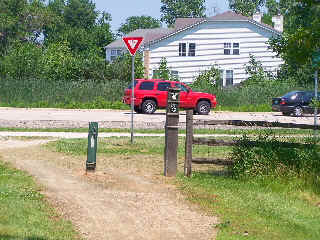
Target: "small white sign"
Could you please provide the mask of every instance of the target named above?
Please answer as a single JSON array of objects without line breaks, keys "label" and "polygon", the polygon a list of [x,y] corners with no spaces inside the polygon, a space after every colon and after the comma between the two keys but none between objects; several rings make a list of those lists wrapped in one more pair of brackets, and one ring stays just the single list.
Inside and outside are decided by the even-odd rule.
[{"label": "small white sign", "polygon": [[93,135],[91,138],[91,148],[94,148],[95,144]]}]

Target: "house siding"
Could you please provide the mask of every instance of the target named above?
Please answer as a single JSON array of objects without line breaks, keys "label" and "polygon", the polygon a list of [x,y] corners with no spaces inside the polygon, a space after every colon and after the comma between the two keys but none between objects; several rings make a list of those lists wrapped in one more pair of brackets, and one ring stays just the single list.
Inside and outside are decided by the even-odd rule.
[{"label": "house siding", "polygon": [[[162,57],[166,57],[167,63],[169,70],[178,71],[180,80],[184,82],[192,82],[202,72],[209,69],[213,65],[222,70],[233,70],[233,83],[236,84],[244,80],[248,77],[245,71],[245,65],[250,61],[250,54],[256,57],[257,60],[261,61],[262,65],[266,70],[275,72],[283,62],[282,59],[276,57],[274,53],[268,49],[267,41],[272,37],[274,33],[252,23],[245,21],[229,22],[231,21],[222,21],[220,22],[208,22],[200,24],[188,30],[183,31],[150,46],[150,70],[149,77],[152,78],[152,70],[159,68],[160,61]],[[179,43],[196,43],[196,51],[195,56],[179,56]],[[224,42],[239,43],[240,55],[224,55]]]}]

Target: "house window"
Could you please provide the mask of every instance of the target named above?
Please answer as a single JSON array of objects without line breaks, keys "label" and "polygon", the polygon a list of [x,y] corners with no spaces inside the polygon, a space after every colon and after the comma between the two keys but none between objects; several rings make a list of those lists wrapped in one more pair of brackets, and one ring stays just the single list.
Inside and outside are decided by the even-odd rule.
[{"label": "house window", "polygon": [[233,85],[233,70],[226,70],[226,86]]},{"label": "house window", "polygon": [[187,56],[187,46],[188,48],[188,56],[195,56],[196,44],[194,43],[179,43],[179,56]]},{"label": "house window", "polygon": [[224,55],[230,55],[231,51],[231,43],[224,43]]},{"label": "house window", "polygon": [[189,43],[189,49],[188,56],[195,56],[195,52],[196,44],[194,43]]},{"label": "house window", "polygon": [[186,43],[179,43],[179,56],[186,56]]},{"label": "house window", "polygon": [[112,49],[111,52],[110,57],[111,61],[117,60],[116,59],[117,57],[122,55],[122,50],[120,49]]},{"label": "house window", "polygon": [[174,70],[171,71],[171,76],[174,81],[178,81],[179,79],[179,72]]},{"label": "house window", "polygon": [[239,43],[233,43],[233,55],[239,55],[240,51],[239,53]]},{"label": "house window", "polygon": [[228,42],[230,43],[224,43],[224,55],[238,55],[240,54],[239,47],[240,49],[240,44],[238,43],[234,43]]}]

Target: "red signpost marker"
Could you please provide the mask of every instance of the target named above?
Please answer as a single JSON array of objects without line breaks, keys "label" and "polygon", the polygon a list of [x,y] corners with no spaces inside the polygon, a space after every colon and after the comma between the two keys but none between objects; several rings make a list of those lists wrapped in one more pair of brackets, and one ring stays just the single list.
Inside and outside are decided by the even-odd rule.
[{"label": "red signpost marker", "polygon": [[134,56],[136,52],[140,46],[143,40],[143,37],[123,37],[123,40],[126,45],[127,48],[132,56]]},{"label": "red signpost marker", "polygon": [[133,143],[133,121],[134,103],[134,82],[135,78],[134,67],[134,59],[136,51],[137,51],[141,44],[143,40],[143,37],[124,37],[122,38],[124,42],[132,57],[132,84],[131,91],[132,89],[131,112],[131,143]]}]

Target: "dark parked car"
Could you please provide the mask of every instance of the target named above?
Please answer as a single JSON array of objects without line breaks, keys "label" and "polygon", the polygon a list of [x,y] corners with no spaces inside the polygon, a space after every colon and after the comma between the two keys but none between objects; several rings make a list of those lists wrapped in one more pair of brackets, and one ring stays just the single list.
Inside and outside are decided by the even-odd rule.
[{"label": "dark parked car", "polygon": [[[275,98],[272,99],[272,110],[282,112],[283,115],[288,116],[292,114],[297,117],[301,116],[305,113],[310,114],[314,113],[314,109],[311,105],[312,100],[315,96],[314,91],[293,91],[288,93],[281,97]],[[319,92],[317,96],[320,96]]]}]

